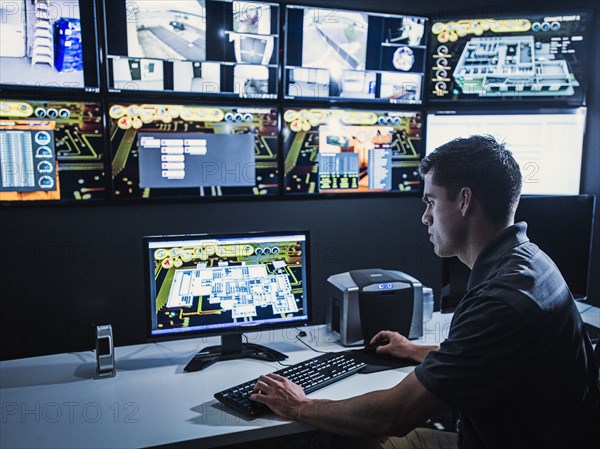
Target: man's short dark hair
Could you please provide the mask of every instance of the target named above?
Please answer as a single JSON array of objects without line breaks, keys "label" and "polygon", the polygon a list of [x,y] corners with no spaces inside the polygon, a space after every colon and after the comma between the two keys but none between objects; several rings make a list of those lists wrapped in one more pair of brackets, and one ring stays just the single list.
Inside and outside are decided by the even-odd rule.
[{"label": "man's short dark hair", "polygon": [[462,187],[469,187],[478,199],[485,214],[495,223],[507,223],[517,207],[521,191],[522,178],[519,166],[505,144],[497,141],[492,135],[474,135],[467,138],[457,138],[441,146],[422,160],[419,167],[419,171],[423,179],[429,171],[433,170],[432,180],[434,184],[446,188],[449,200],[454,200]]}]

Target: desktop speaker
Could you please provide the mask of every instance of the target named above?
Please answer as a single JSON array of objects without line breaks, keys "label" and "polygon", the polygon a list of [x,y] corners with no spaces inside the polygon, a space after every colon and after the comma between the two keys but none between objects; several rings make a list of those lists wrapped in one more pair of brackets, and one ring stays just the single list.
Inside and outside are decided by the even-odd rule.
[{"label": "desktop speaker", "polygon": [[111,325],[100,325],[96,327],[96,359],[97,363],[96,368],[96,374],[98,378],[112,377],[116,375],[116,369],[114,359],[114,349],[112,328]]}]

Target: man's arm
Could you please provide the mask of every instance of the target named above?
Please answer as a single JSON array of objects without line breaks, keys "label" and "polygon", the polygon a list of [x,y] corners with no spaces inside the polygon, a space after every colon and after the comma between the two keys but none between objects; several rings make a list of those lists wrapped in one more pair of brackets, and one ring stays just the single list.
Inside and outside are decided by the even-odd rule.
[{"label": "man's arm", "polygon": [[249,398],[267,405],[276,413],[285,418],[300,421],[320,429],[344,435],[404,435],[425,421],[429,417],[440,414],[449,409],[447,405],[427,390],[421,383],[413,372],[391,389],[372,392],[341,401],[307,399],[301,387],[282,377],[274,374],[259,377],[254,389],[255,393]]},{"label": "man's arm", "polygon": [[381,331],[373,337],[370,343],[374,343],[383,339],[388,339],[390,343],[378,347],[376,351],[379,354],[387,354],[399,358],[408,358],[416,361],[422,363],[429,352],[440,349],[438,345],[418,345],[412,342],[397,332],[387,331]]}]

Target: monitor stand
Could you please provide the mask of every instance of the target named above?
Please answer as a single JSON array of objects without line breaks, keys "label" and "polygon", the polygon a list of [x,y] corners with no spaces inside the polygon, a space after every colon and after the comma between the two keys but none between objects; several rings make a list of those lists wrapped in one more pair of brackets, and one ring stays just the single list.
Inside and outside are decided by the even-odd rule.
[{"label": "monitor stand", "polygon": [[268,361],[278,361],[285,360],[288,356],[277,351],[261,345],[249,343],[242,343],[242,333],[237,333],[233,334],[226,334],[221,336],[221,345],[217,346],[212,346],[204,348],[194,356],[184,369],[185,372],[192,372],[201,370],[214,363],[225,360],[230,360],[244,358],[250,358]]}]

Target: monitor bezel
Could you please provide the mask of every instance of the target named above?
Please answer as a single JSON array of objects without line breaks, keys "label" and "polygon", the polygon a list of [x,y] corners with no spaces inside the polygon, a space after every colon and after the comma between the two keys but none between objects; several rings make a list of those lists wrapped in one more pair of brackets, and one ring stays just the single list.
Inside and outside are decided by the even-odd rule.
[{"label": "monitor bezel", "polygon": [[[529,193],[521,193],[522,197],[537,196],[561,196],[584,195],[583,189],[584,175],[583,170],[588,122],[590,114],[589,107],[582,105],[559,108],[546,106],[535,109],[533,106],[520,108],[512,107],[503,107],[497,104],[495,108],[487,106],[479,105],[469,108],[469,105],[461,104],[454,107],[445,108],[441,106],[436,108],[431,107],[427,111],[425,120],[426,122],[424,139],[425,141],[424,147],[425,157],[430,154],[436,149],[430,147],[428,139],[429,132],[434,132],[430,127],[430,118],[433,116],[441,116],[448,117],[455,116],[459,117],[472,116],[502,116],[525,115],[535,116],[536,115],[584,115],[582,138],[582,145],[580,149],[582,162],[579,168],[579,184],[577,192]],[[526,179],[524,175],[524,183]]]},{"label": "monitor bezel", "polygon": [[[58,96],[67,94],[76,95],[86,95],[95,96],[101,93],[103,84],[101,55],[102,51],[100,44],[102,40],[101,30],[99,26],[99,4],[98,0],[76,0],[78,3],[80,18],[82,22],[82,43],[88,42],[89,46],[83,52],[84,64],[83,75],[84,79],[83,86],[79,87],[71,87],[49,86],[21,84],[4,84],[0,83],[0,92],[19,96],[48,94]],[[89,77],[95,72],[95,86],[85,86],[85,76]],[[86,11],[85,29],[83,29],[83,24],[82,11]],[[85,2],[91,2],[91,5],[86,5]]]},{"label": "monitor bezel", "polygon": [[[272,0],[261,0],[254,3],[267,5],[277,8],[276,29],[276,43],[273,50],[276,61],[273,68],[275,75],[274,84],[276,92],[270,97],[255,97],[243,96],[234,92],[202,92],[171,90],[160,90],[128,89],[119,89],[110,84],[111,77],[109,61],[114,56],[119,56],[125,58],[131,58],[127,56],[110,54],[108,48],[110,30],[108,28],[107,9],[108,1],[104,0],[101,11],[103,34],[102,38],[104,66],[103,70],[105,89],[108,94],[114,97],[123,97],[139,95],[159,96],[173,102],[184,101],[191,96],[216,102],[225,101],[237,102],[241,101],[264,102],[277,102],[280,98],[282,57],[281,52],[282,45],[281,26],[283,5]],[[228,61],[200,61],[152,58],[142,58],[162,62],[172,63],[180,61],[189,62],[209,62],[222,63]],[[234,0],[204,0],[213,2],[228,3],[233,3]],[[125,4],[127,0],[117,0]],[[239,0],[251,4],[252,2],[245,0]],[[126,30],[124,36],[127,40]]]},{"label": "monitor bezel", "polygon": [[[423,108],[426,103],[425,94],[425,85],[427,70],[428,41],[431,17],[408,12],[404,13],[356,9],[352,7],[335,8],[331,5],[309,5],[301,2],[292,4],[288,3],[282,4],[286,9],[280,12],[284,31],[280,50],[283,54],[280,60],[279,67],[281,71],[280,76],[280,98],[290,105],[300,102],[317,103],[322,105],[344,107],[354,105],[365,107],[371,106],[375,108],[395,107],[400,108]],[[288,67],[288,45],[289,31],[288,10],[293,9],[310,9],[310,8],[322,10],[350,12],[362,13],[368,16],[379,16],[393,18],[413,17],[424,20],[424,32],[423,36],[424,44],[419,47],[424,47],[423,71],[413,73],[421,73],[422,77],[420,93],[420,101],[412,103],[393,102],[383,99],[364,99],[352,97],[345,98],[328,96],[319,98],[304,96],[292,96],[287,94],[288,81],[286,71]],[[383,72],[383,70],[377,70],[374,72]],[[368,72],[365,68],[363,72]]]},{"label": "monitor bezel", "polygon": [[[79,207],[94,207],[101,204],[106,204],[110,201],[112,184],[110,180],[110,175],[109,144],[107,130],[106,102],[104,97],[92,95],[86,95],[80,92],[69,96],[52,92],[52,95],[49,95],[42,99],[43,95],[39,92],[32,94],[15,95],[14,93],[0,96],[1,101],[15,101],[45,103],[58,103],[62,102],[79,103],[87,103],[99,105],[101,122],[99,128],[102,133],[102,142],[100,147],[102,151],[102,159],[104,192],[102,198],[92,198],[88,200],[79,200],[71,197],[65,198],[46,200],[37,199],[33,200],[0,200],[0,207],[37,207],[41,206],[54,207],[74,206]],[[35,118],[30,117],[30,119],[35,120]]]},{"label": "monitor bezel", "polygon": [[351,104],[307,103],[293,103],[287,102],[279,105],[280,116],[279,120],[280,130],[279,136],[280,140],[279,147],[280,159],[280,196],[286,200],[304,200],[353,198],[354,199],[391,197],[421,197],[423,189],[423,180],[419,189],[408,191],[391,190],[387,191],[379,190],[356,192],[349,191],[345,192],[301,192],[295,193],[286,191],[285,159],[287,155],[283,133],[284,128],[290,129],[284,122],[284,115],[287,110],[318,109],[333,111],[341,111],[346,110],[364,112],[392,112],[416,114],[421,114],[421,152],[419,162],[426,156],[427,110],[423,108],[397,107],[406,105],[394,105],[394,107],[385,107],[385,104],[361,105]]},{"label": "monitor bezel", "polygon": [[[213,98],[209,100],[204,98],[175,98],[169,97],[165,98],[149,95],[142,98],[129,95],[127,96],[108,96],[105,102],[105,107],[106,147],[106,160],[110,169],[107,173],[107,182],[110,188],[110,201],[115,204],[169,204],[185,202],[200,202],[204,203],[236,201],[271,201],[281,198],[281,143],[280,136],[281,132],[281,105],[275,101],[268,102],[226,101],[222,98]],[[275,192],[259,195],[244,193],[231,193],[219,196],[203,196],[196,194],[155,196],[147,198],[132,195],[126,196],[115,196],[115,185],[112,170],[112,163],[115,153],[111,139],[110,132],[114,119],[109,116],[110,108],[115,105],[154,105],[218,108],[257,109],[270,109],[277,117],[277,126],[278,134],[276,138],[277,145],[275,161],[278,173],[275,179],[277,186]],[[144,126],[138,131],[145,131]]]},{"label": "monitor bezel", "polygon": [[[508,108],[512,107],[533,108],[537,107],[552,108],[574,108],[582,106],[586,106],[589,87],[592,82],[591,64],[587,64],[586,68],[582,70],[586,78],[586,84],[581,87],[581,93],[577,96],[581,100],[570,98],[562,98],[554,96],[545,97],[541,96],[518,96],[506,98],[498,97],[483,99],[476,97],[464,97],[455,100],[451,98],[436,99],[427,91],[430,81],[424,80],[423,102],[430,108],[453,108],[463,106],[467,107],[498,108]],[[519,16],[536,15],[544,15],[548,16],[585,14],[589,23],[589,28],[585,31],[586,39],[584,43],[589,51],[593,49],[591,41],[593,37],[590,29],[594,23],[594,10],[587,6],[576,3],[572,10],[568,11],[552,6],[545,10],[541,11],[529,5],[520,6],[515,9],[509,9],[498,10],[499,14],[486,14],[489,16],[493,15],[498,20],[515,18]],[[485,18],[485,11],[479,14],[475,11],[462,9],[455,13],[439,14],[433,14],[429,15],[428,43],[426,67],[426,73],[431,73],[433,69],[431,58],[433,50],[433,39],[432,26],[437,22],[464,20],[474,20]]]},{"label": "monitor bezel", "polygon": [[[250,332],[258,332],[266,330],[302,327],[313,324],[314,308],[311,279],[312,275],[311,267],[310,236],[310,230],[255,231],[228,233],[178,234],[152,235],[142,237],[144,264],[144,280],[146,319],[146,342],[159,341],[178,340],[208,336],[217,336],[243,334]],[[306,305],[307,309],[306,318],[293,321],[288,321],[277,323],[259,323],[255,325],[233,326],[220,328],[200,329],[179,332],[175,331],[157,335],[153,333],[153,301],[151,283],[152,263],[151,265],[149,242],[169,241],[182,238],[187,240],[232,238],[259,237],[297,236],[298,235],[304,236],[304,257],[306,276],[303,293],[306,297]]]}]

